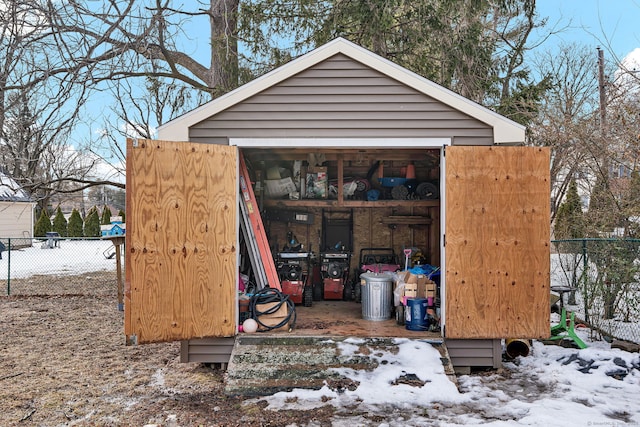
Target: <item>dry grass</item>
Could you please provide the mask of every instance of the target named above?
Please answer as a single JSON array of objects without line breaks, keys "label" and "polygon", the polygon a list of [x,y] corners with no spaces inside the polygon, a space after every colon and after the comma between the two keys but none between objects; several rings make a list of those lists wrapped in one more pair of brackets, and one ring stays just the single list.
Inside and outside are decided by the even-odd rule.
[{"label": "dry grass", "polygon": [[242,404],[242,399],[223,396],[223,373],[202,364],[180,364],[179,359],[179,343],[154,344],[130,347],[124,345],[123,313],[118,311],[115,288],[95,286],[96,280],[88,281],[86,275],[51,278],[52,283],[58,283],[67,295],[41,295],[2,297],[0,303],[2,326],[0,337],[0,426],[42,425],[47,426],[70,425],[143,425],[148,424],[189,426],[194,425],[285,425],[295,422],[303,424],[314,419],[321,425],[325,425],[330,414],[327,409],[302,413],[294,411],[285,413],[256,411]]}]

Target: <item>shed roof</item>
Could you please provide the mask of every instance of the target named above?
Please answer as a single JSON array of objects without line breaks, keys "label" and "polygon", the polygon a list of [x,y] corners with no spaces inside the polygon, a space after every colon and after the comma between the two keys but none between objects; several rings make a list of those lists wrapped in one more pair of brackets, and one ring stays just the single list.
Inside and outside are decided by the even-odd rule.
[{"label": "shed roof", "polygon": [[443,103],[448,105],[492,127],[496,144],[519,144],[525,141],[525,127],[423,77],[342,38],[338,38],[250,82],[159,127],[158,131],[160,139],[180,141],[188,140],[190,127],[275,85],[339,53],[343,54]]},{"label": "shed roof", "polygon": [[0,171],[0,201],[21,202],[31,202],[31,199],[27,193],[10,177]]}]

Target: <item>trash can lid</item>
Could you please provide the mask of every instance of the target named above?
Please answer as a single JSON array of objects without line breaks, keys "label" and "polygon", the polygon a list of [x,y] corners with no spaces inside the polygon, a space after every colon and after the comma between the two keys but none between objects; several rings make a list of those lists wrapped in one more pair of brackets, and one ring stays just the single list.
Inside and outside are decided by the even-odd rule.
[{"label": "trash can lid", "polygon": [[361,273],[360,278],[368,282],[385,282],[392,281],[393,277],[392,273],[386,272],[379,273],[371,272]]}]

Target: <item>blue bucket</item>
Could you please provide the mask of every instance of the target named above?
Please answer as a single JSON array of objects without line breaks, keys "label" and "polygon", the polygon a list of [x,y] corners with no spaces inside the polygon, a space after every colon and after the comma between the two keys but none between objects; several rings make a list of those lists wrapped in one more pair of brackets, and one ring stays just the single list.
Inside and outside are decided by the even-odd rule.
[{"label": "blue bucket", "polygon": [[416,331],[424,331],[428,330],[427,311],[428,300],[424,298],[411,298],[407,300],[407,306],[405,309],[406,322],[405,320],[406,329]]}]

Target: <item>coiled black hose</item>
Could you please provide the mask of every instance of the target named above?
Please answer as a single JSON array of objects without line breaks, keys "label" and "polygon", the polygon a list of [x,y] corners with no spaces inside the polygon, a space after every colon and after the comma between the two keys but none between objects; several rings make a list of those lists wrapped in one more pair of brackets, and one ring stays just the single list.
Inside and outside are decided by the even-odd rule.
[{"label": "coiled black hose", "polygon": [[[266,287],[255,293],[250,299],[249,308],[251,317],[261,326],[260,330],[264,332],[280,328],[288,324],[290,328],[294,328],[297,316],[295,310],[295,305],[290,299],[288,295],[281,293],[278,289]],[[285,304],[288,309],[288,314],[277,324],[272,326],[264,324],[260,319],[261,315],[275,314]],[[259,304],[276,303],[266,311],[259,311],[257,307]]]}]

